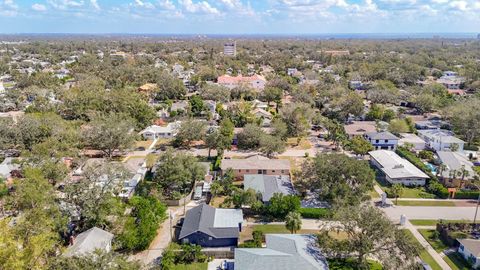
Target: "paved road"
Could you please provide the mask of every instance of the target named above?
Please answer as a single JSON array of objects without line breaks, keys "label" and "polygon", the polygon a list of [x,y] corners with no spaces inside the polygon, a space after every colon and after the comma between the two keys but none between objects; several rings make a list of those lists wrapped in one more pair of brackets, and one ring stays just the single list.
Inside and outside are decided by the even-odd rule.
[{"label": "paved road", "polygon": [[382,209],[390,219],[397,222],[400,220],[400,216],[403,214],[409,219],[439,219],[460,220],[464,219],[469,220],[473,220],[475,212],[475,207],[432,207],[410,206],[391,206]]},{"label": "paved road", "polygon": [[[327,221],[315,219],[307,219],[303,218],[301,219],[302,223],[301,229],[308,230],[315,230],[324,229],[328,228],[328,226],[338,225],[338,223],[333,221]],[[254,222],[248,221],[250,222],[246,222],[246,225],[267,225],[265,224],[274,225],[280,225],[284,226],[286,222]]]}]

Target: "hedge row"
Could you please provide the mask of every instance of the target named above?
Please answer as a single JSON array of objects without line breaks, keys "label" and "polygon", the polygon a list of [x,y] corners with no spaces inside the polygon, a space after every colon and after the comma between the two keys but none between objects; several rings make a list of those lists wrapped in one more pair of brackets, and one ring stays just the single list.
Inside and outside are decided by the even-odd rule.
[{"label": "hedge row", "polygon": [[332,210],[327,208],[300,208],[299,212],[303,218],[321,219],[330,218],[332,215]]}]

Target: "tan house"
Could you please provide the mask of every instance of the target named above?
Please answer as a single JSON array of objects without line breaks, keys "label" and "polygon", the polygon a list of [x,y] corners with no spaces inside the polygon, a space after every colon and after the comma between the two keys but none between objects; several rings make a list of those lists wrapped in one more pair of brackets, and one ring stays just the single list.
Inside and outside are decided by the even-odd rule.
[{"label": "tan house", "polygon": [[354,121],[344,126],[345,131],[349,138],[353,138],[355,136],[362,136],[362,137],[367,133],[376,132],[376,122],[374,121]]},{"label": "tan house", "polygon": [[243,179],[243,176],[247,174],[253,174],[276,175],[290,175],[291,166],[289,160],[275,159],[269,159],[262,156],[257,155],[244,159],[223,159],[220,167],[223,174],[229,168],[233,169],[236,178]]}]

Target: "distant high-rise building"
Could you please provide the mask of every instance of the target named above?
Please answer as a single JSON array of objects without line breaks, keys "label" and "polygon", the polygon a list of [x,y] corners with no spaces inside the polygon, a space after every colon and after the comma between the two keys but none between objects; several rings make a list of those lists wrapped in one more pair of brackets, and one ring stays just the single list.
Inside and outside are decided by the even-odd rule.
[{"label": "distant high-rise building", "polygon": [[224,55],[231,56],[236,56],[236,42],[229,42],[224,44]]},{"label": "distant high-rise building", "polygon": [[477,37],[477,39],[480,39],[480,34],[478,34]]}]

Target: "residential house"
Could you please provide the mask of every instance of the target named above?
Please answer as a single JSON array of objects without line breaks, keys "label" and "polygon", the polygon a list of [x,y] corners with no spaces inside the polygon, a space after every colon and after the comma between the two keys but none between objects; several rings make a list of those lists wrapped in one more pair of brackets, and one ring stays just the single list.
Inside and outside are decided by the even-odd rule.
[{"label": "residential house", "polygon": [[364,138],[369,142],[370,142],[375,149],[395,150],[397,146],[399,139],[398,137],[387,131],[383,131],[385,132],[369,132],[364,134]]},{"label": "residential house", "polygon": [[258,155],[243,159],[223,159],[221,165],[221,170],[223,174],[229,168],[233,169],[236,178],[242,178],[246,174],[254,174],[277,175],[290,175],[290,161],[283,159],[270,159]]},{"label": "residential house", "polygon": [[108,232],[96,227],[94,227],[82,233],[73,239],[73,244],[69,247],[64,255],[68,257],[89,255],[98,249],[107,252],[111,251],[112,241],[114,235],[112,233]]},{"label": "residential house", "polygon": [[220,76],[217,80],[218,84],[226,87],[230,89],[232,89],[239,86],[244,85],[248,86],[254,89],[259,91],[264,89],[265,88],[266,80],[263,76],[255,74],[256,75],[249,76],[245,76],[239,75],[235,77],[228,75],[224,75]]},{"label": "residential house", "polygon": [[351,80],[353,81],[349,81],[349,88],[353,90],[364,90],[365,88],[365,86],[362,81],[356,80]]},{"label": "residential house", "polygon": [[435,81],[438,83],[444,85],[447,89],[448,90],[456,90],[460,89],[463,84],[464,84],[465,80],[464,78],[455,76],[442,76]]},{"label": "residential house", "polygon": [[273,117],[273,115],[269,112],[263,109],[257,108],[252,111],[252,112],[255,117],[260,119],[262,120],[262,124],[260,124],[264,127],[266,127],[270,126],[271,121]]},{"label": "residential house", "polygon": [[458,251],[466,260],[472,264],[472,269],[477,269],[477,267],[480,267],[480,240],[474,239],[456,239],[459,243]]},{"label": "residential house", "polygon": [[464,141],[453,136],[453,132],[446,130],[440,129],[435,130],[418,130],[418,134],[420,138],[424,139],[427,147],[436,151],[451,151],[453,145],[457,145],[457,151],[463,151],[464,146],[465,142]]},{"label": "residential house", "polygon": [[406,146],[404,145],[409,144],[413,145],[413,149],[419,151],[425,149],[426,145],[425,141],[423,139],[416,135],[412,133],[400,133],[400,138],[398,144],[400,146]]},{"label": "residential house", "polygon": [[[295,76],[299,73],[297,69],[298,68],[288,68],[287,71],[287,75],[290,76]],[[301,76],[301,73],[300,74]]]},{"label": "residential house", "polygon": [[168,138],[166,139],[172,138],[175,136],[178,129],[180,125],[179,121],[171,123],[170,123],[166,126],[151,125],[140,132],[141,135],[147,140],[153,140],[161,138]]},{"label": "residential house", "polygon": [[374,121],[352,121],[352,122],[344,126],[345,131],[349,138],[353,138],[355,136],[362,136],[362,137],[367,133],[372,133],[376,132],[376,122]]},{"label": "residential house", "polygon": [[[468,158],[465,154],[461,152],[443,151],[437,151],[438,162],[445,165],[445,169],[443,171],[439,171],[441,177],[448,186],[461,187],[466,183],[470,182],[476,174],[473,168],[474,165]],[[463,179],[464,183],[462,183],[462,172],[464,169],[466,171],[466,175],[463,175]]]},{"label": "residential house", "polygon": [[408,186],[424,186],[426,181],[429,177],[429,176],[405,159],[402,158],[392,151],[384,150],[377,150],[369,152],[371,164],[381,171],[382,171],[385,176],[385,180],[392,184],[402,184]]},{"label": "residential house", "polygon": [[294,269],[303,270],[325,270],[329,269],[328,264],[320,249],[317,244],[318,240],[315,235],[285,234],[265,234],[266,244],[266,248],[235,248],[235,256],[234,269],[245,270],[271,269],[280,270],[290,270]]},{"label": "residential house", "polygon": [[5,180],[9,181],[11,180],[13,176],[12,174],[15,171],[20,169],[20,166],[17,164],[13,163],[13,159],[9,157],[8,157],[4,159],[2,163],[0,163],[0,178],[2,178]]},{"label": "residential house", "polygon": [[244,175],[244,190],[248,190],[250,188],[260,193],[262,197],[261,200],[268,203],[275,193],[278,193],[286,195],[291,195],[295,194],[295,191],[288,175],[274,175],[252,174],[248,175]]},{"label": "residential house", "polygon": [[182,243],[196,244],[205,247],[216,247],[237,246],[239,235],[242,229],[243,217],[243,213],[241,209],[225,209],[215,208],[206,204],[201,204],[187,211],[178,239]]},{"label": "residential house", "polygon": [[176,111],[182,111],[184,112],[188,110],[189,106],[189,102],[187,101],[177,101],[179,102],[175,102],[171,105],[170,110],[171,112]]}]

